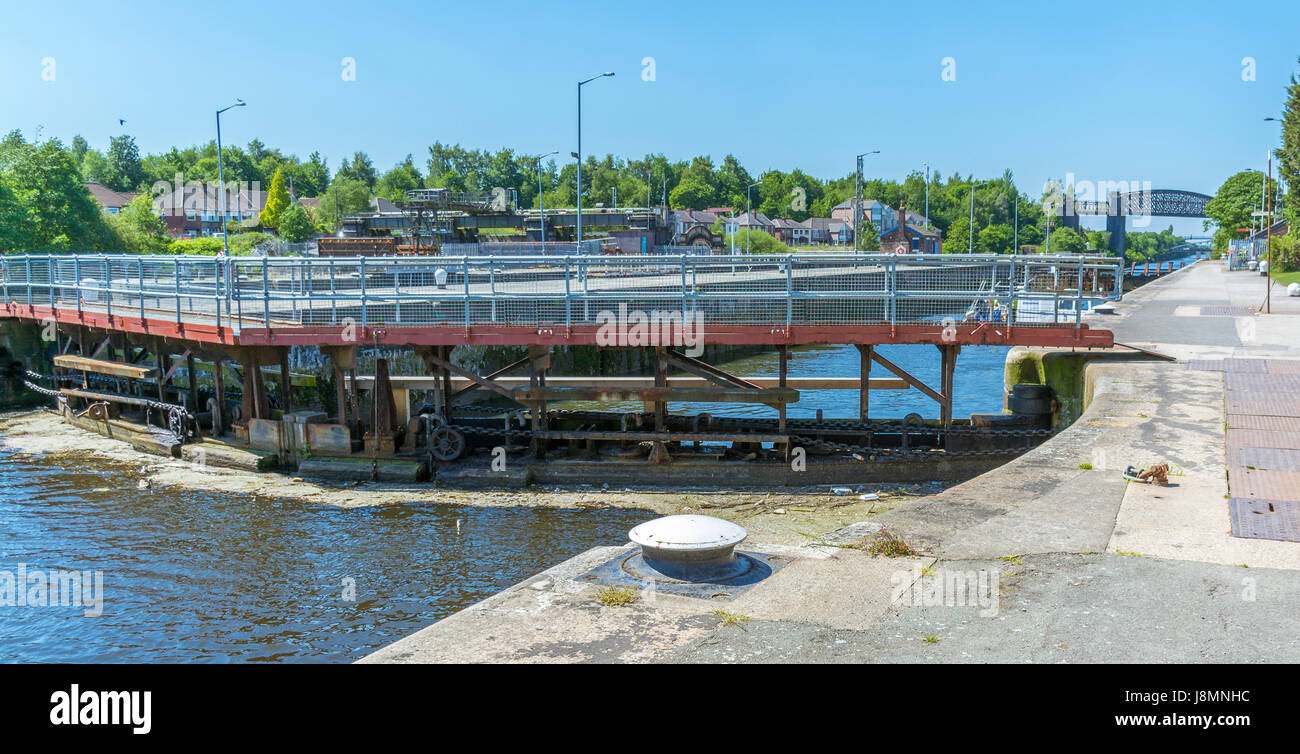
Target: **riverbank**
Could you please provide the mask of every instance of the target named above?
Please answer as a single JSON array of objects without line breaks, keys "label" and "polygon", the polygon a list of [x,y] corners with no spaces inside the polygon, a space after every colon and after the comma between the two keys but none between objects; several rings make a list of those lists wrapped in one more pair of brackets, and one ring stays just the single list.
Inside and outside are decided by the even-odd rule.
[{"label": "riverbank", "polygon": [[[412,504],[447,504],[496,508],[526,506],[553,508],[609,508],[650,510],[663,515],[679,513],[706,513],[733,520],[774,542],[794,544],[888,510],[908,500],[943,490],[940,483],[906,484],[882,483],[852,485],[848,494],[836,494],[830,485],[778,490],[671,487],[632,488],[613,480],[593,480],[591,484],[499,490],[448,489],[425,483],[402,484],[371,482],[332,484],[307,478],[234,469],[139,453],[128,444],[70,426],[52,411],[38,410],[0,415],[0,446],[21,454],[65,458],[71,461],[101,460],[131,468],[140,483],[154,490],[211,491],[296,500],[340,508],[358,508]],[[878,498],[864,502],[858,496],[873,492]]]},{"label": "riverbank", "polygon": [[[936,495],[918,499],[792,549],[752,531],[742,550],[782,553],[794,560],[741,596],[719,602],[645,592],[630,606],[604,606],[582,574],[629,548],[595,548],[370,655],[363,662],[1296,662],[1300,649],[1292,640],[1294,615],[1300,610],[1300,543],[1233,536],[1228,483],[1250,469],[1230,468],[1225,373],[1189,368],[1188,361],[1262,356],[1300,364],[1293,333],[1300,327],[1300,308],[1285,304],[1281,314],[1258,316],[1249,308],[1263,297],[1263,283],[1208,261],[1170,275],[1126,297],[1111,323],[1118,340],[1175,355],[1181,362],[1092,363],[1084,368],[1085,409],[1075,424],[1014,462]],[[856,549],[884,524],[918,552],[892,559]],[[1125,483],[1119,475],[1126,466],[1168,462],[1174,472],[1167,488]]]}]

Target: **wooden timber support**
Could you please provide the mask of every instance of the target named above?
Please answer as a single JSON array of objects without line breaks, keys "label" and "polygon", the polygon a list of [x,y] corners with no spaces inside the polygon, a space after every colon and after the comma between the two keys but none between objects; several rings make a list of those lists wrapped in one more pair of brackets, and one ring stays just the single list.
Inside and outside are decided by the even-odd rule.
[{"label": "wooden timber support", "polygon": [[874,347],[870,345],[856,345],[859,355],[860,382],[859,393],[859,420],[865,422],[868,418],[870,391],[870,374],[874,351]]},{"label": "wooden timber support", "polygon": [[[659,346],[654,348],[653,366],[655,386],[655,391],[668,391],[667,384],[667,371],[670,360],[669,353],[666,347]],[[667,400],[661,397],[653,401],[654,423],[654,432],[659,434],[666,433],[666,426]],[[662,440],[657,439],[652,441],[652,445],[649,462],[656,465],[670,463],[671,459]],[[676,363],[689,365],[690,361],[683,356]],[[707,376],[707,371],[700,376]]]},{"label": "wooden timber support", "polygon": [[[530,345],[527,350],[530,363],[530,389],[546,389],[546,374],[550,366],[550,351],[548,346],[536,346]],[[547,402],[544,397],[529,402],[531,409],[531,430],[536,433],[549,429],[546,416],[547,410]],[[545,458],[547,442],[535,434],[530,444],[535,458]]]},{"label": "wooden timber support", "polygon": [[952,426],[953,414],[952,410],[954,390],[954,381],[956,362],[961,349],[960,345],[945,345],[937,345],[941,353],[941,383],[940,392],[944,398],[941,404],[941,417],[942,423],[945,428]]}]

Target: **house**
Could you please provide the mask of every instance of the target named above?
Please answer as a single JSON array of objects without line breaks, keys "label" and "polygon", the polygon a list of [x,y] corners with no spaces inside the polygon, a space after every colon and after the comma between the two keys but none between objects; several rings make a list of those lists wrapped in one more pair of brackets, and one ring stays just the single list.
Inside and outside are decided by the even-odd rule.
[{"label": "house", "polygon": [[732,233],[742,231],[747,229],[763,231],[775,235],[775,225],[771,220],[761,213],[743,213],[734,217],[726,219],[727,232]]},{"label": "house", "polygon": [[[196,237],[220,234],[223,228],[221,212],[223,205],[219,184],[211,184],[194,181],[154,197],[154,207],[166,223],[168,236],[177,237]],[[266,196],[263,192],[245,187],[234,190],[227,190],[224,202],[226,226],[232,233],[241,227],[257,226],[259,213],[265,206]],[[231,181],[230,187],[238,185]]]},{"label": "house", "polygon": [[829,243],[836,245],[849,245],[853,243],[853,229],[851,223],[847,221],[835,219],[831,219],[828,224]]},{"label": "house", "polygon": [[[894,210],[882,202],[872,199],[864,199],[861,204],[861,219],[868,221],[877,229],[894,223]],[[831,218],[852,224],[854,220],[854,207],[857,203],[855,199],[851,198],[837,205],[832,209]]]},{"label": "house", "polygon": [[942,240],[937,230],[927,230],[921,225],[913,225],[907,222],[898,222],[898,217],[906,218],[910,216],[901,205],[899,211],[893,214],[894,222],[880,234],[880,251],[884,253],[903,254],[913,253],[924,254],[941,253]]},{"label": "house", "polygon": [[101,206],[107,214],[116,215],[140,194],[120,192],[96,182],[85,182],[84,185],[91,195]]},{"label": "house", "polygon": [[773,226],[772,234],[783,243],[797,243],[808,244],[809,229],[798,222],[784,218],[777,218],[772,220]]},{"label": "house", "polygon": [[799,224],[808,230],[806,234],[809,244],[820,245],[830,244],[831,240],[830,227],[833,222],[831,218],[811,217]]}]

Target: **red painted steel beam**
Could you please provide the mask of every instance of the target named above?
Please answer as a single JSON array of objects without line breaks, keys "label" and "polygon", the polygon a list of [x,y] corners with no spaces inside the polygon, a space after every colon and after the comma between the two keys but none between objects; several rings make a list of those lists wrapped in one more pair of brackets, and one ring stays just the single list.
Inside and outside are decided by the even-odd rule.
[{"label": "red painted steel beam", "polygon": [[[236,335],[229,326],[177,321],[173,318],[147,318],[10,302],[0,305],[0,316],[37,320],[53,319],[59,323],[220,344],[245,346],[348,345],[379,343],[398,346],[432,345],[612,345],[596,341],[600,326],[588,325],[576,327],[523,325],[476,326],[426,325],[352,328],[351,332],[340,326],[244,328]],[[1007,326],[1001,323],[961,323],[955,324],[946,334],[943,324],[885,325],[746,326],[736,325],[705,325],[702,337],[704,343],[740,345],[883,344],[985,345],[1096,348],[1112,348],[1113,333],[1086,326]],[[664,345],[677,347],[687,345],[679,340],[668,343],[640,343],[644,346]]]}]

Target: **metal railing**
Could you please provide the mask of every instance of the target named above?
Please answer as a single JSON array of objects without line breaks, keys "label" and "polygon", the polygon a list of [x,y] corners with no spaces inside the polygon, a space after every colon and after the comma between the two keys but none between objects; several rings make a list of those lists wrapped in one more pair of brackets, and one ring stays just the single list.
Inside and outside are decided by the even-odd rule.
[{"label": "metal railing", "polygon": [[695,255],[472,257],[184,257],[121,255],[7,256],[0,258],[0,291],[4,302],[56,307],[152,319],[212,323],[233,328],[404,325],[562,327],[605,324],[615,317],[679,314],[705,326],[792,326],[1008,322],[1016,326],[1077,325],[1093,303],[1120,298],[1123,277],[1119,260],[1104,257],[940,255],[928,256],[813,254],[772,256]]}]

